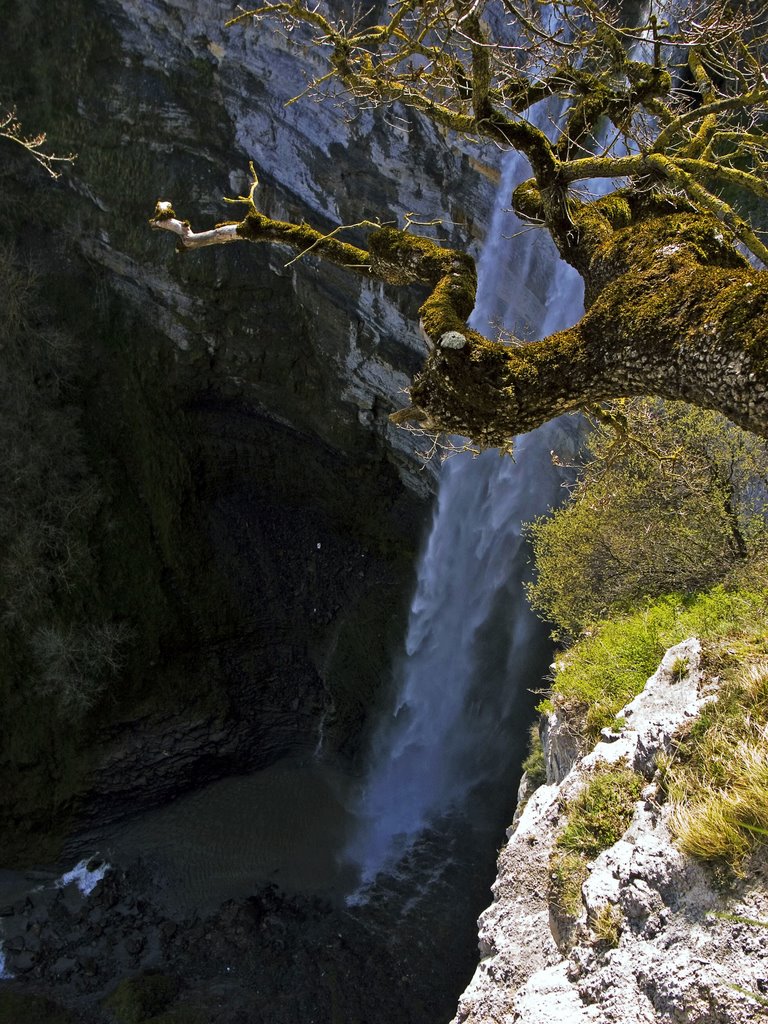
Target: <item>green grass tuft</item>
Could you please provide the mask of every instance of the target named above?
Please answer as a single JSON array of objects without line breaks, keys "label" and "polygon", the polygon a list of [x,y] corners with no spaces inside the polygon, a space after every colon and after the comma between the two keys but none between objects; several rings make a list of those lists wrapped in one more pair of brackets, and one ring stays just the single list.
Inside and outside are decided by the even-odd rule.
[{"label": "green grass tuft", "polygon": [[675,682],[681,682],[688,673],[690,666],[689,659],[684,656],[678,656],[673,661],[669,669],[670,675]]},{"label": "green grass tuft", "polygon": [[583,854],[590,860],[618,841],[626,831],[632,818],[635,804],[639,798],[644,784],[642,776],[628,768],[625,763],[614,766],[607,766],[596,771],[585,787],[570,805],[568,823],[556,842],[559,847]]},{"label": "green grass tuft", "polygon": [[601,907],[591,923],[591,928],[595,943],[599,943],[609,948],[616,948],[619,944],[624,921],[623,915],[620,909],[612,904],[606,903]]},{"label": "green grass tuft", "polygon": [[522,764],[522,768],[533,786],[537,787],[546,783],[546,765],[543,748],[537,724],[533,724],[529,732],[529,752]]},{"label": "green grass tuft", "polygon": [[635,612],[601,624],[558,659],[550,699],[551,705],[566,713],[572,726],[590,740],[596,740],[602,728],[610,726],[619,711],[642,690],[648,677],[656,670],[665,650],[691,636],[697,636],[707,647],[711,659],[740,657],[768,652],[768,592],[730,591],[718,586],[707,592],[693,595],[669,595],[646,603]]},{"label": "green grass tuft", "polygon": [[561,912],[571,918],[577,918],[581,910],[581,888],[588,875],[587,861],[581,855],[556,847],[550,860],[548,895],[549,901]]}]

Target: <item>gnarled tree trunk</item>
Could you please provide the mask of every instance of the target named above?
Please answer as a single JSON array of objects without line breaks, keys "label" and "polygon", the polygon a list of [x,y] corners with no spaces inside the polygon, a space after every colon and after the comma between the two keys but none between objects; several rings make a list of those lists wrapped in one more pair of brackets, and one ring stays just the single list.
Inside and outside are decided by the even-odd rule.
[{"label": "gnarled tree trunk", "polygon": [[[514,435],[526,432],[561,414],[599,401],[633,395],[654,395],[715,409],[754,433],[768,434],[768,272],[755,270],[724,236],[720,222],[711,214],[698,212],[687,202],[641,193],[621,192],[587,204],[568,202],[569,232],[560,238],[561,250],[585,280],[587,310],[576,326],[527,345],[488,340],[466,326],[475,299],[476,275],[472,258],[403,231],[382,227],[371,232],[367,251],[324,235],[307,226],[274,221],[257,212],[251,195],[245,219],[197,234],[176,218],[170,204],[159,204],[152,225],[178,234],[182,249],[239,240],[275,242],[328,259],[356,273],[375,276],[394,285],[425,284],[431,289],[420,311],[422,326],[432,348],[413,384],[410,407],[393,415],[398,422],[415,421],[430,431],[465,435],[482,447],[507,447]],[[543,201],[533,188],[518,189],[516,204],[522,214],[534,217]]]}]

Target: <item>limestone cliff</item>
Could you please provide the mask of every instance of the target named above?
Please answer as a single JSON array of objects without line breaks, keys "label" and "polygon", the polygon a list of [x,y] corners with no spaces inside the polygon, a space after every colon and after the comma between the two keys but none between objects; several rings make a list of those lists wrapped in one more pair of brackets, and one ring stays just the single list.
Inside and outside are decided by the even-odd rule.
[{"label": "limestone cliff", "polygon": [[[714,682],[701,671],[699,642],[690,639],[670,650],[640,695],[621,712],[626,723],[617,733],[607,733],[591,752],[580,753],[563,722],[547,721],[544,742],[549,781],[529,795],[500,855],[493,903],[478,920],[481,960],[472,981],[461,998],[454,1024],[588,1024],[660,1024],[670,1020],[702,1024],[740,1024],[764,1018],[765,1007],[745,992],[763,993],[768,985],[766,968],[767,930],[748,922],[768,919],[764,861],[756,863],[751,873],[728,888],[718,885],[711,872],[676,849],[669,831],[670,806],[663,802],[654,774],[655,757],[670,748],[673,734],[692,721],[713,692]],[[594,858],[581,891],[581,906],[575,919],[564,918],[550,903],[550,858],[570,800],[584,788],[596,765],[623,762],[646,777],[647,783],[623,838]],[[613,926],[610,942],[595,926],[607,907]],[[681,680],[672,670],[683,656],[690,668]],[[521,794],[529,792],[524,778]]]}]

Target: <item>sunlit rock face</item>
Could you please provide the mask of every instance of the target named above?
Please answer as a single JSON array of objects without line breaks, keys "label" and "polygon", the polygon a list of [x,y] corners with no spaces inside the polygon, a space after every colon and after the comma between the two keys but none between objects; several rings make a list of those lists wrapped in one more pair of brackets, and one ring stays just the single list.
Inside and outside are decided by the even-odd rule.
[{"label": "sunlit rock face", "polygon": [[[223,199],[244,193],[251,159],[261,180],[258,196],[264,212],[328,228],[364,220],[438,219],[437,236],[478,252],[495,190],[497,168],[452,145],[410,111],[356,113],[332,103],[286,102],[305,88],[316,59],[300,39],[225,27],[229,4],[65,0],[53,25],[44,4],[35,0],[13,15],[0,74],[0,95],[15,103],[29,131],[47,129],[52,147],[79,157],[55,184],[19,155],[4,168],[2,203],[5,226],[45,282],[47,316],[74,339],[83,364],[76,401],[81,404],[85,454],[106,495],[93,544],[92,579],[76,613],[130,624],[134,642],[114,699],[97,712],[89,746],[60,755],[79,763],[55,788],[48,785],[47,738],[30,755],[37,768],[7,760],[7,857],[30,856],[38,835],[86,804],[92,819],[225,773],[260,766],[293,749],[315,749],[321,730],[329,749],[354,756],[373,699],[389,676],[389,662],[413,585],[413,562],[435,476],[418,455],[421,441],[387,421],[425,352],[417,327],[418,292],[398,294],[281,249],[242,244],[182,256],[146,224],[158,197],[172,200],[179,214],[201,228],[234,215]],[[169,750],[171,770],[145,778],[141,750]]]},{"label": "sunlit rock face", "polygon": [[[616,730],[604,729],[600,740],[589,752],[563,740],[564,728],[551,714],[543,738],[548,782],[531,792],[508,832],[509,842],[500,854],[493,902],[478,919],[481,962],[460,1001],[454,1024],[485,1024],[489,1021],[512,1020],[535,1024],[658,1024],[673,1019],[722,1024],[747,1024],[764,1016],[757,1000],[748,996],[763,984],[766,941],[760,928],[744,926],[765,918],[768,903],[759,867],[726,889],[709,868],[678,850],[671,833],[672,805],[664,798],[655,759],[670,752],[674,737],[686,732],[717,691],[718,680],[706,672],[698,639],[690,638],[667,651],[659,667],[640,694],[620,712]],[[578,908],[572,918],[557,907],[551,896],[555,842],[567,819],[568,804],[586,785],[596,769],[622,764],[643,775],[647,783],[624,835],[594,858],[581,888]],[[611,932],[600,931],[598,922],[610,907]],[[688,667],[683,678],[674,670],[682,659]]]}]

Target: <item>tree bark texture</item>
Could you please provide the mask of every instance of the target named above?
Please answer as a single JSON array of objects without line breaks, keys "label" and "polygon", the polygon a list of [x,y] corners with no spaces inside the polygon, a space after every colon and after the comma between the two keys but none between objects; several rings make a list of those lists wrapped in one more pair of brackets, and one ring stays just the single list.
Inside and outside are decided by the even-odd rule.
[{"label": "tree bark texture", "polygon": [[[367,251],[305,226],[275,221],[258,212],[252,202],[246,218],[195,236],[166,203],[150,223],[178,234],[181,249],[210,244],[238,239],[285,244],[298,253],[307,252],[394,285],[422,284],[430,291],[420,310],[422,327],[432,347],[425,364],[412,382],[410,407],[393,415],[398,422],[414,421],[429,431],[464,435],[482,447],[506,447],[511,439],[563,413],[604,400],[635,395],[654,395],[714,409],[753,432],[768,436],[768,271],[755,270],[725,237],[718,218],[672,197],[618,193],[588,204],[571,202],[566,212],[571,226],[564,254],[585,280],[587,309],[579,324],[528,345],[487,339],[466,326],[477,292],[475,266],[468,255],[394,228],[377,228],[369,235]],[[533,218],[546,199],[529,186],[516,194],[516,205],[520,213]]]}]

